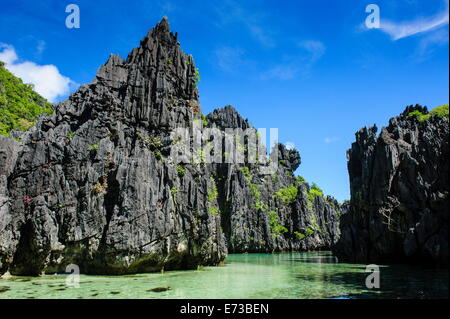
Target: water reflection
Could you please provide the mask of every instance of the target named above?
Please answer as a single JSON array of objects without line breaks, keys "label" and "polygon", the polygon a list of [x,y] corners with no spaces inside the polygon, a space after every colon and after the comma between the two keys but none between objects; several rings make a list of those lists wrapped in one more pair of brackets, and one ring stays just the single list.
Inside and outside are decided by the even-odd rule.
[{"label": "water reflection", "polygon": [[66,288],[64,276],[46,276],[34,278],[14,277],[10,279],[0,279],[0,298],[200,298],[319,298],[448,298],[448,271],[401,265],[389,266],[380,266],[381,287],[378,291],[365,288],[365,278],[369,274],[365,272],[365,265],[339,263],[329,252],[306,252],[302,253],[230,255],[223,267],[206,267],[200,270],[190,271],[175,271],[153,274],[142,274],[126,276],[88,276],[82,275],[79,289]]}]

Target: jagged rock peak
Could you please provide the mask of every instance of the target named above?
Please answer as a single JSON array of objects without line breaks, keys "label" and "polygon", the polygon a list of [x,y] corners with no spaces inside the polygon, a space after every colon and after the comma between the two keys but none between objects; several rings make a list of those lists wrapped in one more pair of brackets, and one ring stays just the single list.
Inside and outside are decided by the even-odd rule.
[{"label": "jagged rock peak", "polygon": [[167,17],[168,16],[164,16],[160,22],[150,31],[151,33],[157,36],[160,35],[165,35],[170,34],[170,24]]},{"label": "jagged rock peak", "polygon": [[408,116],[411,112],[418,111],[424,114],[428,114],[428,110],[427,106],[423,106],[418,104],[414,105],[411,105],[407,106],[403,112],[401,113],[400,117],[404,118]]},{"label": "jagged rock peak", "polygon": [[124,61],[123,60],[119,55],[115,54],[110,54],[110,56],[105,66],[111,66],[123,64]]},{"label": "jagged rock peak", "polygon": [[[221,129],[234,128],[238,128],[244,130],[248,129],[252,129],[257,130],[249,123],[248,119],[244,119],[232,105],[228,105],[224,107],[216,109],[207,116],[208,122],[212,124],[212,125]],[[283,144],[279,143],[272,151],[278,151],[278,158],[282,166],[293,172],[299,167],[301,163],[301,159],[299,151],[295,149],[289,149]]]},{"label": "jagged rock peak", "polygon": [[415,125],[414,118],[409,115],[413,112],[417,111],[425,115],[429,113],[427,106],[417,105],[412,105],[406,106],[404,111],[400,115],[389,119],[389,126],[381,128],[380,134],[378,134],[378,128],[376,124],[372,126],[368,127],[364,127],[355,133],[356,139],[361,142],[362,145],[366,145],[373,144],[379,136],[380,137],[386,139],[388,132],[391,132],[397,139],[399,131],[397,128],[399,125],[411,128]]},{"label": "jagged rock peak", "polygon": [[110,54],[109,58],[105,64],[101,66],[97,72],[94,82],[98,81],[100,79],[106,79],[110,78],[115,75],[113,74],[117,72],[117,66],[123,65],[124,61],[119,55],[114,54]]},{"label": "jagged rock peak", "polygon": [[233,106],[229,105],[224,107],[216,109],[211,113],[207,117],[209,122],[214,123],[218,127],[222,129],[229,128],[240,128],[244,130],[249,128],[253,128],[251,124],[247,121],[249,120],[243,118]]},{"label": "jagged rock peak", "polygon": [[[133,49],[131,53],[128,55],[127,62],[128,63],[139,61],[139,56],[144,55],[146,58],[148,51],[152,52],[155,48],[159,52],[153,52],[153,57],[166,53],[166,54],[174,56],[177,52],[181,51],[180,48],[180,44],[178,41],[178,34],[170,32],[170,26],[167,17],[164,17],[155,27],[150,30],[145,37],[141,40],[138,48]],[[192,59],[189,55],[186,57]]]},{"label": "jagged rock peak", "polygon": [[[199,79],[199,74],[191,55],[186,54],[182,51],[176,35],[170,32],[169,24],[166,17],[148,32],[140,42],[139,46],[131,51],[125,61],[119,55],[111,54],[105,64],[100,67],[93,82],[89,85],[84,85],[57,109],[63,110],[67,108],[72,109],[76,108],[76,115],[88,114],[94,105],[103,105],[107,101],[108,108],[112,113],[106,117],[115,119],[125,117],[134,125],[155,129],[156,127],[170,129],[179,126],[188,126],[194,117],[201,113],[197,83]],[[88,96],[97,103],[83,103]],[[179,111],[184,112],[183,116],[179,116]]]},{"label": "jagged rock peak", "polygon": [[111,54],[105,64],[101,66],[96,77],[103,77],[105,69],[113,72],[115,66],[121,65],[127,67],[136,64],[141,70],[146,69],[151,71],[155,71],[161,70],[164,66],[171,65],[178,71],[187,69],[187,72],[183,72],[185,76],[191,76],[195,80],[195,65],[194,61],[191,55],[185,54],[181,49],[180,44],[177,39],[177,33],[173,34],[170,30],[170,26],[167,17],[163,17],[163,19],[154,27],[148,31],[147,35],[142,38],[139,46],[131,50],[125,62],[119,55]]},{"label": "jagged rock peak", "polygon": [[278,143],[278,157],[280,164],[280,165],[284,166],[293,172],[300,166],[301,162],[301,157],[299,151],[295,149],[288,149],[285,145],[280,143],[279,145]]}]

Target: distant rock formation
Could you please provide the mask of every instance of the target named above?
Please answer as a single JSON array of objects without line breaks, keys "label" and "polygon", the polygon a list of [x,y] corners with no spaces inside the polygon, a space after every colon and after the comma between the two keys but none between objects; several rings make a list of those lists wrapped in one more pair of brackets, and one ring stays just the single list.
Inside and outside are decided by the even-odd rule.
[{"label": "distant rock formation", "polygon": [[261,173],[261,166],[248,161],[238,164],[204,162],[205,152],[199,152],[197,161],[178,163],[173,159],[174,149],[181,143],[171,134],[178,128],[236,128],[255,130],[231,106],[216,110],[206,117],[201,114],[197,90],[198,73],[192,57],[182,52],[176,34],[170,33],[168,20],[164,19],[143,38],[138,48],[133,49],[125,61],[115,54],[101,67],[92,83],[82,86],[66,100],[56,105],[54,114],[41,117],[34,127],[20,136],[21,142],[0,136],[0,274],[7,271],[18,275],[63,272],[68,264],[78,264],[82,273],[97,274],[119,274],[176,269],[193,269],[201,265],[215,265],[223,261],[228,252],[264,252],[329,248],[338,238],[339,205],[334,199],[311,194],[307,183],[296,179],[292,172],[300,165],[300,153],[278,144],[271,152],[278,152],[278,170],[270,175]]},{"label": "distant rock formation", "polygon": [[348,213],[344,213],[341,218],[341,238],[333,248],[340,261],[363,262],[403,262],[448,265],[449,185],[449,130],[448,105],[439,108],[445,115],[432,115],[439,110],[429,112],[424,106],[408,106],[401,115],[390,120],[388,127],[382,129],[378,137],[376,126],[362,129],[356,133],[356,141],[348,152],[348,165],[351,189],[351,200]]},{"label": "distant rock formation", "polygon": [[[223,230],[226,236],[229,251],[234,253],[249,252],[263,252],[329,249],[339,236],[338,219],[340,208],[338,202],[333,198],[313,195],[310,191],[310,187],[306,182],[295,177],[293,173],[301,163],[300,153],[296,150],[289,150],[280,143],[276,149],[278,161],[277,171],[272,174],[263,174],[260,166],[251,164],[241,165],[217,164],[214,169],[219,177],[218,187]],[[216,110],[207,116],[210,126],[222,128],[231,127],[254,130],[252,126],[239,115],[234,108],[230,106]]]}]

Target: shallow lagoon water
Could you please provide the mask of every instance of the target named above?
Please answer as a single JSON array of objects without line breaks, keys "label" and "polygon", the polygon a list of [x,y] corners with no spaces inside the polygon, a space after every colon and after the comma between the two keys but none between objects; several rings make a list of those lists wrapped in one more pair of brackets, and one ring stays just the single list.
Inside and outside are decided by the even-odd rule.
[{"label": "shallow lagoon water", "polygon": [[[365,285],[365,277],[370,274],[365,272],[366,265],[340,263],[328,252],[303,252],[301,253],[266,254],[232,254],[227,258],[224,266],[203,268],[199,270],[187,271],[169,271],[164,273],[142,274],[123,276],[95,276],[81,275],[79,288],[67,288],[65,275],[34,277],[12,277],[8,279],[0,279],[0,298],[47,299],[56,298],[66,299],[119,298],[182,298],[197,299],[220,298],[282,298],[286,299],[315,298],[448,298],[448,270],[426,269],[418,266],[402,265],[380,265],[380,289],[367,289]],[[166,291],[152,291],[152,288],[171,287]]]}]

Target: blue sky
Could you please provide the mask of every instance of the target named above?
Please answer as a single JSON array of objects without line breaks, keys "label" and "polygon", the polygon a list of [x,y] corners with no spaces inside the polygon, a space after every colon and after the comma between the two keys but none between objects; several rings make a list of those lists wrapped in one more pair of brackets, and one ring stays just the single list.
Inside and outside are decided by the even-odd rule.
[{"label": "blue sky", "polygon": [[[200,91],[201,105],[205,113],[228,104],[234,105],[243,116],[249,119],[255,127],[279,128],[280,141],[292,143],[300,150],[303,162],[297,172],[309,181],[318,183],[327,193],[342,201],[350,196],[346,160],[346,151],[354,140],[354,134],[359,128],[376,123],[380,127],[388,123],[388,119],[400,113],[406,105],[419,103],[432,107],[449,102],[448,84],[448,0],[401,0],[397,1],[361,0],[272,1],[254,0],[239,1],[223,0],[198,1],[132,0],[61,1],[1,0],[0,23],[0,59],[8,60],[10,69],[32,82],[54,102],[64,98],[80,84],[90,82],[101,64],[106,61],[110,53],[118,54],[125,58],[132,48],[138,46],[140,39],[166,14],[169,18],[172,31],[178,32],[182,48],[187,53],[192,54],[201,73]],[[368,14],[364,11],[371,2],[380,7],[381,28],[368,30],[364,23]],[[67,29],[65,8],[70,2],[80,6],[80,29]]]}]

